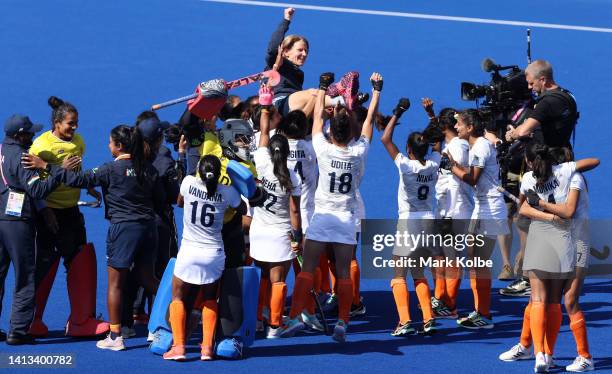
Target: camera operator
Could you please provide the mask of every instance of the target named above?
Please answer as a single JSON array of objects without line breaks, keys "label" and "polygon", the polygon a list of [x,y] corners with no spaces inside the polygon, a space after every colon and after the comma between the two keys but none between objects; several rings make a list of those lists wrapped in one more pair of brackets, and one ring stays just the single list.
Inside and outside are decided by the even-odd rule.
[{"label": "camera operator", "polygon": [[570,138],[574,130],[578,117],[577,105],[571,92],[560,87],[553,79],[553,70],[551,64],[544,60],[536,60],[527,66],[525,73],[528,85],[538,96],[534,109],[527,120],[516,128],[509,126],[505,137],[508,142],[528,136],[539,126],[542,132],[544,143],[550,147],[559,147],[570,146]]}]

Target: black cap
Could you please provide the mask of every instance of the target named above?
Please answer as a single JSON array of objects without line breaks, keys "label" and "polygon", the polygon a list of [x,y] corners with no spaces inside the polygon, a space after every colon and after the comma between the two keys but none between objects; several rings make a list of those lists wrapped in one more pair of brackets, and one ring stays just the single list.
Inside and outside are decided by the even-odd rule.
[{"label": "black cap", "polygon": [[138,128],[139,128],[144,138],[151,140],[159,139],[158,138],[163,135],[164,130],[170,127],[170,123],[166,121],[160,121],[154,118],[150,118],[142,121],[138,124]]},{"label": "black cap", "polygon": [[33,124],[28,116],[18,115],[20,114],[14,114],[6,120],[4,128],[6,136],[13,136],[18,133],[22,132],[31,133],[35,133],[41,130],[43,126],[39,124]]}]

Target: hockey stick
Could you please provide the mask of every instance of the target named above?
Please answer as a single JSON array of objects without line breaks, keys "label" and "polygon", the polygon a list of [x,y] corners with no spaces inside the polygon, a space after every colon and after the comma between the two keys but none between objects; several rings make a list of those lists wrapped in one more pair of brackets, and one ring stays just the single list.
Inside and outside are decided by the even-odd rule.
[{"label": "hockey stick", "polygon": [[[266,81],[271,86],[276,86],[280,81],[280,74],[274,70],[265,71],[235,80],[224,83],[227,90],[228,90],[244,86],[259,81]],[[201,94],[196,93],[153,105],[151,108],[153,111],[187,101],[197,98]]]},{"label": "hockey stick", "polygon": [[[323,309],[318,299],[316,291],[315,291],[313,287],[309,292],[311,296],[314,300],[316,307],[320,316],[320,321],[324,328],[324,332],[326,336],[330,335],[329,327],[326,321],[326,317],[324,313]],[[297,259],[300,266],[301,268],[303,265],[303,259],[301,255],[297,255]]]},{"label": "hockey stick", "polygon": [[77,206],[81,206],[94,208],[98,208],[101,206],[101,202],[97,200],[93,201],[79,201],[77,202]]}]

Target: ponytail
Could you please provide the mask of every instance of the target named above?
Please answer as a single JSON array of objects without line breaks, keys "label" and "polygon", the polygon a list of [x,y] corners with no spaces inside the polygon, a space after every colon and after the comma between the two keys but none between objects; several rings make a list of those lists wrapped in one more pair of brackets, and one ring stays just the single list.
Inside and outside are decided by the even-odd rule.
[{"label": "ponytail", "polygon": [[218,185],[218,181],[220,176],[221,164],[219,158],[213,155],[208,154],[202,157],[199,163],[198,169],[200,178],[206,186],[207,192],[210,195],[215,195]]},{"label": "ponytail", "polygon": [[529,162],[531,162],[533,174],[536,178],[538,186],[544,184],[553,175],[552,168],[554,161],[551,156],[549,148],[546,145],[533,142],[526,150],[526,157]]},{"label": "ponytail", "polygon": [[78,112],[75,106],[70,103],[66,102],[59,98],[51,95],[48,99],[48,104],[52,109],[52,113],[51,120],[52,130],[54,129],[55,123],[59,123],[63,121],[65,117],[68,113],[73,113],[78,116]]},{"label": "ponytail", "polygon": [[131,127],[127,125],[119,125],[112,129],[110,134],[111,138],[115,143],[120,143],[125,152],[129,153],[135,173],[137,177],[138,183],[142,185],[144,183],[145,175],[145,168],[146,158],[144,150],[144,142],[143,137],[140,131],[137,127]]},{"label": "ponytail", "polygon": [[292,191],[294,186],[292,184],[289,171],[287,167],[287,160],[289,153],[289,146],[287,138],[284,136],[276,133],[270,140],[268,147],[273,165],[273,173],[278,180],[280,185],[285,191],[290,192]]},{"label": "ponytail", "polygon": [[418,132],[413,132],[408,136],[407,145],[408,152],[412,152],[416,159],[423,162],[428,151],[429,145],[428,141],[422,133]]}]

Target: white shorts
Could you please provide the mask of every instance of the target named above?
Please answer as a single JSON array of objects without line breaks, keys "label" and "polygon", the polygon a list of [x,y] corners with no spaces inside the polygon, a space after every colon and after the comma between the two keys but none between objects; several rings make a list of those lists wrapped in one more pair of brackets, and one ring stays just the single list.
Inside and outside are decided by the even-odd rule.
[{"label": "white shorts", "polygon": [[200,285],[213,283],[219,279],[223,272],[225,264],[225,254],[223,246],[215,249],[199,247],[191,243],[187,242],[183,239],[177,258],[174,269],[174,275],[183,281],[191,284]]},{"label": "white shorts", "polygon": [[589,264],[590,250],[590,238],[589,223],[588,219],[576,219],[572,221],[572,226],[571,233],[572,241],[575,245],[576,249],[576,267],[588,268]]},{"label": "white shorts", "polygon": [[265,262],[282,262],[292,260],[297,256],[291,249],[290,230],[279,230],[278,228],[266,226],[256,220],[253,220],[249,231],[250,241],[250,257],[258,261]]},{"label": "white shorts", "polygon": [[[435,222],[433,212],[419,213],[401,216],[396,227],[396,231],[404,238],[404,234],[407,234],[407,241],[402,240],[394,246],[392,254],[396,256],[406,257],[419,256],[426,254],[430,256],[436,256],[440,254],[440,248],[426,241],[424,237],[435,232]],[[422,249],[421,252],[417,250]]]},{"label": "white shorts", "polygon": [[507,209],[504,201],[501,197],[498,199],[494,199],[483,203],[477,200],[476,200],[474,210],[471,217],[471,221],[469,229],[469,233],[483,235],[491,238],[495,238],[499,235],[506,235],[510,233],[508,225]]},{"label": "white shorts", "polygon": [[306,234],[306,239],[323,242],[349,244],[350,245],[356,245],[355,214],[348,212],[336,212],[324,210],[315,210]]}]

